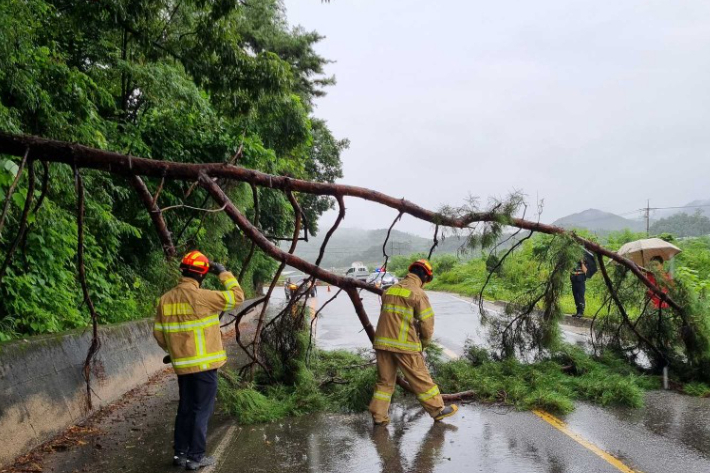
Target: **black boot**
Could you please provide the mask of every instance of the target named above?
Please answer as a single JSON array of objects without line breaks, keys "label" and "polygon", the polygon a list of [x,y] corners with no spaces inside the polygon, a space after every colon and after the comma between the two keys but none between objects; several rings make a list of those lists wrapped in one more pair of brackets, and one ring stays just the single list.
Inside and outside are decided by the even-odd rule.
[{"label": "black boot", "polygon": [[186,454],[182,453],[178,453],[180,454],[175,454],[173,458],[173,465],[176,466],[181,467],[185,467],[187,462],[187,459]]}]

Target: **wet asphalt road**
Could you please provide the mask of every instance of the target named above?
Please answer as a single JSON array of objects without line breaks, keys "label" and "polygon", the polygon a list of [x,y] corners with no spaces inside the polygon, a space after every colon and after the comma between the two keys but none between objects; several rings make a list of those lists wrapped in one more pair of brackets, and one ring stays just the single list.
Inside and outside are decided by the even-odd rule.
[{"label": "wet asphalt road", "polygon": [[[582,404],[567,419],[571,428],[599,447],[615,455],[622,463],[622,470],[600,458],[589,449],[556,430],[532,414],[499,407],[472,405],[463,406],[458,416],[445,423],[434,423],[415,405],[393,406],[391,426],[373,429],[368,415],[317,415],[261,426],[245,427],[226,448],[227,455],[216,471],[222,472],[243,471],[270,473],[323,472],[406,472],[419,473],[442,472],[505,472],[594,473],[619,472],[710,472],[710,461],[707,457],[707,405],[696,411],[686,402],[679,403],[663,393],[650,395],[648,408],[631,413],[627,411],[610,411]],[[675,403],[672,418],[687,408],[690,416],[701,415],[682,427],[676,420],[657,418],[656,409],[666,409],[668,402]]]},{"label": "wet asphalt road", "polygon": [[[574,412],[561,419],[566,423],[566,434],[532,412],[518,412],[507,407],[473,404],[464,405],[456,416],[436,425],[410,397],[392,406],[390,426],[374,429],[368,413],[347,415],[323,414],[292,418],[266,425],[240,426],[220,412],[210,424],[209,450],[220,458],[217,467],[201,470],[205,473],[261,472],[268,473],[334,472],[393,473],[467,472],[516,473],[540,472],[555,473],[710,473],[710,400],[657,391],[648,393],[644,409],[605,408],[578,402]],[[106,473],[179,472],[170,465],[172,426],[178,396],[173,374],[167,373],[126,398],[95,422],[96,436],[71,449],[56,452],[44,461],[44,468],[23,471]],[[439,341],[454,354],[460,353],[467,337],[484,341],[475,306],[448,294],[430,293],[437,318],[436,328]],[[365,348],[369,343],[347,298],[343,297],[325,309],[318,327],[318,342],[322,348]],[[364,295],[366,309],[375,319],[379,303],[376,296]],[[321,287],[316,306],[327,299],[328,293]],[[584,335],[569,336],[575,339],[583,343]],[[606,451],[614,457],[603,458]]]},{"label": "wet asphalt road", "polygon": [[[643,409],[605,408],[578,402],[575,412],[561,418],[571,435],[566,434],[531,412],[519,412],[498,406],[466,405],[445,424],[433,424],[416,404],[394,406],[393,423],[385,429],[373,429],[368,415],[321,415],[289,420],[282,423],[243,429],[235,442],[226,449],[228,454],[218,471],[236,471],[240,465],[249,465],[249,472],[326,472],[347,471],[370,472],[544,472],[557,473],[588,472],[701,473],[710,472],[710,401],[667,392],[650,392]],[[450,356],[461,355],[467,338],[484,345],[485,335],[480,323],[477,305],[450,294],[431,292],[430,298],[436,314],[436,338]],[[341,296],[324,309],[318,322],[317,337],[319,347],[327,349],[357,349],[371,346],[346,296]],[[375,325],[380,301],[372,294],[363,294],[364,304]],[[586,336],[571,328],[564,333],[568,341],[584,345]],[[315,303],[317,308],[333,294],[321,287]],[[599,451],[608,452],[619,461],[601,458]]]},{"label": "wet asphalt road", "polygon": [[[486,345],[485,328],[481,326],[478,304],[451,294],[438,292],[428,292],[431,304],[435,312],[435,339],[445,350],[449,357],[462,356],[465,344],[468,339],[478,345]],[[342,294],[324,308],[317,323],[317,338],[320,349],[369,349],[371,344],[354,312],[350,301],[346,294]],[[377,323],[380,304],[378,296],[363,291],[361,294],[364,306],[374,327]],[[565,338],[571,343],[586,345],[587,337],[580,328],[568,327],[564,332]],[[336,293],[327,291],[326,287],[318,287],[318,295],[313,304],[317,308]],[[277,291],[274,297],[283,298],[283,291]],[[491,311],[496,309],[491,306]]]}]

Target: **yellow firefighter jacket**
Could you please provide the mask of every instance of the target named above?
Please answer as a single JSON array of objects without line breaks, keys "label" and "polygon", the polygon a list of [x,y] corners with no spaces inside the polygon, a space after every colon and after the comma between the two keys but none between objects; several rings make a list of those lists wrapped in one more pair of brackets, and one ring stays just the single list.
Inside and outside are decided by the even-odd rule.
[{"label": "yellow firefighter jacket", "polygon": [[374,349],[403,353],[420,352],[431,340],[434,330],[434,314],[427,295],[422,288],[422,280],[414,274],[409,273],[404,280],[386,290],[382,297],[382,307],[375,334]]},{"label": "yellow firefighter jacket", "polygon": [[218,275],[226,290],[220,291],[201,289],[194,279],[183,277],[178,285],[161,297],[158,305],[154,328],[154,336],[160,346],[169,352],[175,372],[181,375],[216,369],[225,364],[227,358],[221,339],[219,312],[233,309],[244,301],[244,292],[231,272],[225,271]]}]

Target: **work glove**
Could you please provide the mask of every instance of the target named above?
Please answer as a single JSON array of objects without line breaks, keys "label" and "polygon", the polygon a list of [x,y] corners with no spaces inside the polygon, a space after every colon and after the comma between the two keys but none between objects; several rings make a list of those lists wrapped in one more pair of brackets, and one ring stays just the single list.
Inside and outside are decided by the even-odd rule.
[{"label": "work glove", "polygon": [[226,271],[226,270],[225,266],[221,264],[210,260],[209,263],[209,272],[213,274],[218,275]]}]

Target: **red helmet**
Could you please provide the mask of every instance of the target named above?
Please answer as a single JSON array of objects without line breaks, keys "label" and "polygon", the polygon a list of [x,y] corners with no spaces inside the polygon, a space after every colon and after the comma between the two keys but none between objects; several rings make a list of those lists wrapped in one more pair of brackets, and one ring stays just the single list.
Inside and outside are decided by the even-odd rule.
[{"label": "red helmet", "polygon": [[414,262],[409,266],[408,270],[411,272],[414,267],[418,267],[424,270],[427,277],[427,282],[431,282],[433,279],[433,269],[431,265],[427,259],[421,259]]},{"label": "red helmet", "polygon": [[204,275],[208,273],[209,269],[209,259],[199,251],[193,251],[184,256],[181,262],[180,267],[181,270],[186,270],[200,275]]}]

